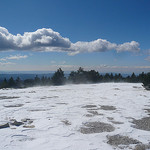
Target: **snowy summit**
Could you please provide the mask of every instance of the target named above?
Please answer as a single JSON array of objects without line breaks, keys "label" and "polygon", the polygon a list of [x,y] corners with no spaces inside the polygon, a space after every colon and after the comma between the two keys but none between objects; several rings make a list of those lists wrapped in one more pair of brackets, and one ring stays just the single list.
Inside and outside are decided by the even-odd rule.
[{"label": "snowy summit", "polygon": [[150,111],[150,93],[144,89],[140,83],[103,83],[99,84],[73,85],[28,88],[24,89],[0,89],[0,112],[1,116],[0,123],[0,150],[43,150],[94,150],[133,149],[133,150],[150,149],[150,119],[149,115]]}]

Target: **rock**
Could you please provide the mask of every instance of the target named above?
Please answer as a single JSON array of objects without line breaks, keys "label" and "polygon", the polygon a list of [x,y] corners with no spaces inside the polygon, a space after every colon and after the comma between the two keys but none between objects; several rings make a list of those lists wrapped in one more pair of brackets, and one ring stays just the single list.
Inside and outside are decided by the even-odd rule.
[{"label": "rock", "polygon": [[10,127],[8,123],[0,125],[0,129],[6,128]]},{"label": "rock", "polygon": [[21,119],[22,122],[30,124],[33,123],[33,120],[32,120],[28,118],[23,118],[25,119]]},{"label": "rock", "polygon": [[10,124],[15,126],[19,126],[25,124],[23,122],[19,122],[14,119],[12,119]]},{"label": "rock", "polygon": [[72,123],[67,120],[65,120],[61,121],[66,125],[72,125],[70,124]]},{"label": "rock", "polygon": [[115,130],[115,128],[110,124],[105,123],[101,122],[89,122],[84,124],[85,126],[86,127],[81,127],[80,130],[81,133],[86,134],[98,133],[105,132],[111,132]]},{"label": "rock", "polygon": [[100,109],[107,110],[116,110],[116,108],[114,106],[104,105],[100,107],[102,108]]},{"label": "rock", "polygon": [[107,144],[108,142],[108,144],[116,146],[123,145],[137,144],[142,143],[138,141],[138,140],[127,137],[129,136],[124,136],[117,134],[118,135],[111,136],[107,136],[108,140]]},{"label": "rock", "polygon": [[136,145],[134,149],[135,150],[145,150],[150,149],[150,145],[140,144],[138,145]]},{"label": "rock", "polygon": [[25,125],[22,127],[27,128],[34,128],[36,126],[32,125]]},{"label": "rock", "polygon": [[94,108],[98,106],[95,105],[86,105],[81,108]]},{"label": "rock", "polygon": [[134,124],[136,124],[132,126],[132,127],[143,130],[150,131],[150,117],[146,117],[138,120],[134,119],[132,122]]}]

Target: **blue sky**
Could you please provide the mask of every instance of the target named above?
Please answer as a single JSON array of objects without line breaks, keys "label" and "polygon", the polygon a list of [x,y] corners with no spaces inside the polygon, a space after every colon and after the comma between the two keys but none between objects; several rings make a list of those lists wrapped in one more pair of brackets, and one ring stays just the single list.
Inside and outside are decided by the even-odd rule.
[{"label": "blue sky", "polygon": [[[83,67],[87,70],[91,69],[95,69],[101,72],[114,72],[129,73],[134,72],[139,73],[143,71],[147,73],[150,69],[150,36],[150,1],[148,0],[21,0],[23,1],[15,0],[12,1],[8,0],[1,0],[0,9],[0,71],[54,71],[59,67],[66,71],[78,69],[79,66]],[[30,34],[23,34],[27,32]]]}]

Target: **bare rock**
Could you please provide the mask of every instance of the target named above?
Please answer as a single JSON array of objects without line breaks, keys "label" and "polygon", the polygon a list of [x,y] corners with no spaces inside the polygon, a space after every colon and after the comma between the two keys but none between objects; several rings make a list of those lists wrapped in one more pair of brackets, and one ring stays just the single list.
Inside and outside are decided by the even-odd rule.
[{"label": "bare rock", "polygon": [[115,130],[115,128],[110,124],[105,123],[101,122],[88,122],[84,124],[84,127],[81,127],[80,130],[81,133],[86,134],[98,133],[107,132],[111,132]]},{"label": "bare rock", "polygon": [[114,146],[124,145],[137,144],[142,143],[138,141],[138,140],[127,137],[129,136],[124,136],[117,134],[118,135],[111,136],[107,136],[108,140],[108,142],[107,143]]},{"label": "bare rock", "polygon": [[8,123],[0,125],[0,129],[6,128],[10,127]]}]

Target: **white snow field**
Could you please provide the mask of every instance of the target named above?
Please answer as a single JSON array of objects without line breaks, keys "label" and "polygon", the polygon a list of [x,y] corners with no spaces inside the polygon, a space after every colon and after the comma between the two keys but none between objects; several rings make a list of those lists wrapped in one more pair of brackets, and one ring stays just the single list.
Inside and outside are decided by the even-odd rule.
[{"label": "white snow field", "polygon": [[145,90],[140,83],[133,84],[129,83],[103,83],[99,84],[71,85],[42,87],[37,87],[22,89],[0,89],[0,150],[101,150],[126,149],[124,150],[132,149],[139,150],[150,149],[150,91]]}]

